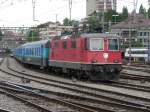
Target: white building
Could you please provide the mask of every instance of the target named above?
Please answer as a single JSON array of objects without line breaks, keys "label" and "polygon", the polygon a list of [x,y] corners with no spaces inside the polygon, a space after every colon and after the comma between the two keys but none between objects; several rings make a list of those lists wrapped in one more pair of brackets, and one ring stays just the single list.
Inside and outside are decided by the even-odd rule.
[{"label": "white building", "polygon": [[49,39],[56,36],[61,36],[63,32],[67,31],[71,31],[70,32],[74,29],[73,28],[72,26],[62,26],[62,25],[51,22],[47,22],[47,23],[42,24],[38,26],[39,30],[39,35],[41,39]]}]

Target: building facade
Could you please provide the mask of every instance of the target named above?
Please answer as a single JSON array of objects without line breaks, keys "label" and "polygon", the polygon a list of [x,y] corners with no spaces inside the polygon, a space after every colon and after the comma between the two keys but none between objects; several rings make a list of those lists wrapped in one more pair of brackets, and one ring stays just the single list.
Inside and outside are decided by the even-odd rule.
[{"label": "building facade", "polygon": [[88,16],[92,14],[92,13],[96,11],[97,12],[103,12],[111,9],[116,10],[116,0],[86,0],[86,15]]},{"label": "building facade", "polygon": [[138,43],[140,46],[147,47],[150,41],[150,19],[146,19],[138,17],[136,17],[133,21],[133,18],[131,17],[129,18],[124,21],[112,26],[111,28],[111,32],[119,35],[122,37],[122,45],[123,43],[126,47],[130,47],[129,46],[130,41],[132,45],[131,45],[132,47],[134,43]]},{"label": "building facade", "polygon": [[39,30],[39,35],[40,39],[49,39],[57,36],[61,36],[64,32],[72,32],[73,30],[73,26],[64,26],[57,23],[49,22],[45,23],[42,24],[37,26],[37,27]]}]

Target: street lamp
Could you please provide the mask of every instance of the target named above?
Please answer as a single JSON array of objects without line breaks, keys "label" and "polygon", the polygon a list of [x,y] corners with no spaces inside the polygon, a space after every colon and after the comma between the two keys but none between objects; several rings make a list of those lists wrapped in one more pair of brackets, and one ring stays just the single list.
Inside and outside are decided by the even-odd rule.
[{"label": "street lamp", "polygon": [[113,15],[111,16],[115,17],[115,25],[116,23],[116,17],[120,16],[116,14],[117,15]]}]

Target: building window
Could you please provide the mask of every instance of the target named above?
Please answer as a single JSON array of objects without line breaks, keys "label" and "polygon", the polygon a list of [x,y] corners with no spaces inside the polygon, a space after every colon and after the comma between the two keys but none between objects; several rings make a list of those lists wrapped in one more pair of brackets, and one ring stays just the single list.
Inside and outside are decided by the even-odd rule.
[{"label": "building window", "polygon": [[145,39],[144,38],[144,42],[147,42],[149,40]]},{"label": "building window", "polygon": [[143,32],[140,32],[140,36],[142,36]]},{"label": "building window", "polygon": [[144,36],[147,36],[147,32],[144,32]]},{"label": "building window", "polygon": [[141,38],[140,41],[141,42],[143,42]]},{"label": "building window", "polygon": [[62,44],[62,48],[65,49],[67,48],[67,44],[66,41],[63,41]]}]

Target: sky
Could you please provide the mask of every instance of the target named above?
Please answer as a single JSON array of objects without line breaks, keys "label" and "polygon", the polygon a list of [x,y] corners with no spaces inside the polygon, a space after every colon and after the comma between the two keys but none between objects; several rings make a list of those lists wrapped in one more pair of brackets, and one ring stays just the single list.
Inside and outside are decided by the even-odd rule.
[{"label": "sky", "polygon": [[[61,22],[62,24],[63,19],[66,17],[70,18],[69,17],[69,11],[68,0],[34,0],[36,1],[35,8],[35,19],[38,21],[33,21],[33,17],[32,0],[0,0],[0,27],[17,26],[36,26],[36,25],[50,21],[55,22],[56,20],[56,14],[57,16],[57,20]],[[72,19],[79,20],[80,20],[86,16],[86,0],[71,0],[73,1],[72,10]],[[133,9],[133,1],[135,0],[118,0],[117,3],[117,11],[120,12],[122,11],[122,7],[125,6],[129,9],[129,11],[130,13]],[[138,4],[137,9],[138,11],[140,6],[142,3],[144,7],[147,8],[148,8],[148,0],[138,0]]]}]

